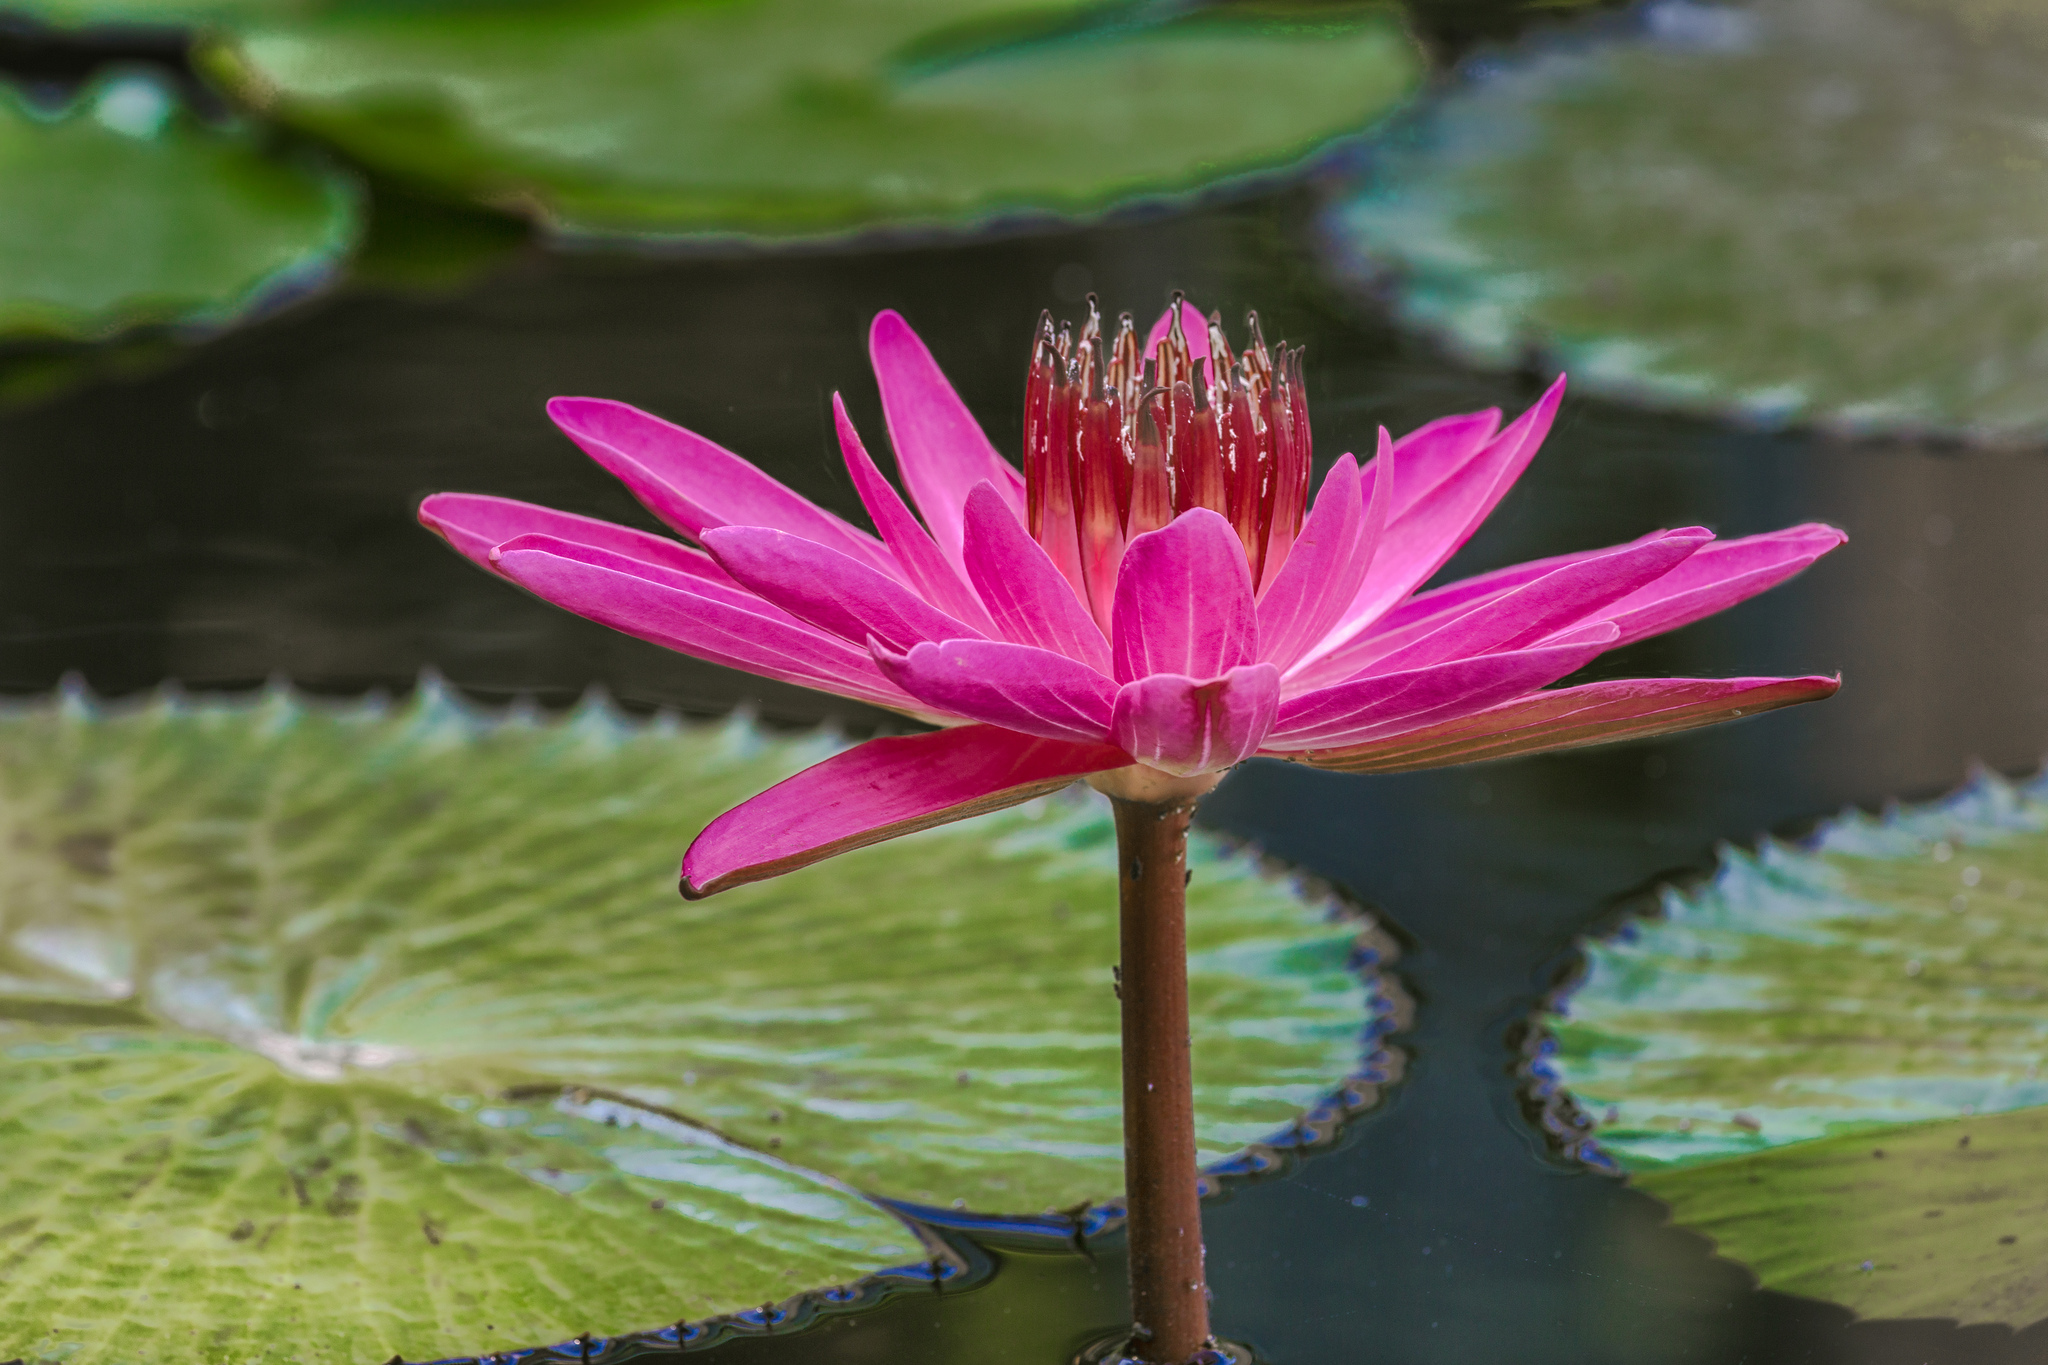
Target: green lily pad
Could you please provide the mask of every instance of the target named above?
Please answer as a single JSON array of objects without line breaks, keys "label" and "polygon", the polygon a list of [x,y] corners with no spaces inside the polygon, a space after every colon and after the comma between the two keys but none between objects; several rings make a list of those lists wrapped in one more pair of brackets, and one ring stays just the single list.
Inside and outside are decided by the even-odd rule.
[{"label": "green lily pad", "polygon": [[[0,1349],[74,1363],[183,1365],[290,1338],[308,1360],[422,1359],[528,1346],[730,1312],[952,1256],[901,1202],[1025,1213],[1116,1196],[1121,1168],[1112,833],[1100,801],[1054,799],[907,838],[698,904],[675,895],[676,861],[690,834],[723,808],[832,750],[828,738],[768,739],[747,724],[628,723],[597,703],[560,722],[479,717],[429,685],[405,708],[319,706],[278,692],[258,703],[158,703],[104,714],[77,700],[0,716],[0,1144],[0,1315],[30,1331]],[[1212,1163],[1301,1121],[1324,1122],[1372,1090],[1357,1074],[1392,1005],[1356,971],[1360,927],[1202,837],[1192,860],[1190,965],[1201,1142]]]},{"label": "green lily pad", "polygon": [[318,8],[325,0],[7,0],[5,9],[15,15],[63,28],[78,28],[119,25],[180,28],[261,16],[290,16]]},{"label": "green lily pad", "polygon": [[1844,1304],[1865,1315],[1892,1318],[1950,1318],[1966,1323],[2029,1324],[2048,1316],[2048,1282],[2044,1282],[2043,1253],[2048,1247],[2048,1109],[2034,1108],[1969,1119],[1937,1121],[1822,1139],[1696,1166],[1650,1172],[1636,1178],[1641,1187],[1672,1206],[1674,1220],[1715,1238],[1721,1253],[1749,1265],[1768,1288]]},{"label": "green lily pad", "polygon": [[211,128],[190,117],[167,86],[149,75],[124,73],[99,81],[67,109],[45,116],[0,81],[0,334],[91,340],[141,325],[216,326],[311,289],[335,273],[361,230],[360,194],[353,178],[315,157],[277,158],[265,154],[254,131]]},{"label": "green lily pad", "polygon": [[2032,1233],[2048,1201],[2048,782],[2017,786],[1987,773],[1949,799],[1874,816],[1848,812],[1800,847],[1768,841],[1755,856],[1727,848],[1711,884],[1663,894],[1663,914],[1587,946],[1585,977],[1561,996],[1533,1076],[1539,1089],[1562,1085],[1550,1116],[1595,1162],[1614,1163],[1758,1273],[1765,1286],[1835,1300],[1869,1314],[2026,1323],[2048,1316],[2048,1283]]},{"label": "green lily pad", "polygon": [[2048,164],[2033,129],[2048,113],[2048,88],[2039,77],[2048,37],[2039,9],[2003,0],[1760,0],[1742,8],[1663,0],[1628,22],[1608,20],[1471,68],[1471,78],[1383,153],[1363,190],[1337,212],[1333,228],[1354,269],[1391,285],[1402,315],[1477,363],[1507,368],[1539,353],[1596,391],[1656,405],[1861,431],[1939,432],[1988,441],[2037,441],[2048,432],[2048,259],[2038,227],[2048,213]]},{"label": "green lily pad", "polygon": [[1396,11],[1378,6],[1230,7],[1186,15],[1167,8],[992,0],[745,0],[712,6],[688,0],[417,8],[356,3],[298,20],[243,23],[201,53],[207,72],[256,107],[388,173],[529,213],[562,234],[640,237],[709,233],[828,234],[868,226],[978,225],[996,218],[1093,213],[1134,196],[1175,195],[1237,176],[1289,166],[1383,114],[1416,86],[1421,60]]}]

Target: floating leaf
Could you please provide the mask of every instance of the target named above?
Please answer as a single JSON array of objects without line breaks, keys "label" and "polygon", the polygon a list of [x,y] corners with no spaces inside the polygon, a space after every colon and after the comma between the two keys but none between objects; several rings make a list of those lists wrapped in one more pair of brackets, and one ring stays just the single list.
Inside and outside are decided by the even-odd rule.
[{"label": "floating leaf", "polygon": [[297,21],[247,24],[205,53],[209,72],[271,115],[389,173],[528,212],[565,234],[828,233],[871,225],[977,224],[1000,216],[1093,213],[1132,196],[1167,195],[1297,162],[1335,137],[1357,131],[1405,96],[1419,78],[1419,58],[1395,11],[1374,6],[1230,7],[1185,16],[1142,7],[948,0],[746,0],[718,5],[666,2],[420,8],[356,5]]},{"label": "floating leaf", "polygon": [[1641,1187],[1672,1205],[1674,1220],[1714,1237],[1721,1252],[1750,1266],[1768,1288],[1841,1303],[1869,1316],[2028,1324],[2048,1316],[2048,1284],[2043,1284],[2044,1215],[2048,1215],[2048,1109],[2035,1108],[1964,1120],[1936,1121],[1812,1141],[1703,1165],[1649,1172],[1637,1178]]},{"label": "floating leaf", "polygon": [[1865,1313],[2027,1323],[2048,1315],[2048,1288],[2032,1238],[2048,1198],[2048,889],[2048,779],[2020,787],[1987,773],[1948,800],[1873,816],[1845,813],[1801,847],[1768,841],[1756,856],[1725,848],[1715,879],[1694,891],[1666,890],[1662,915],[1587,946],[1585,978],[1560,999],[1548,1053],[1533,1067],[1539,1085],[1562,1083],[1572,1101],[1551,1112],[1674,1208],[1677,1220],[1709,1233],[1774,1288],[1842,1301]]},{"label": "floating leaf", "polygon": [[1475,64],[1467,81],[1381,157],[1364,191],[1339,211],[1334,228],[1364,272],[1392,275],[1402,314],[1483,365],[1512,366],[1539,352],[1597,390],[1656,404],[1864,430],[1934,430],[1990,440],[2037,440],[2048,433],[2048,259],[2039,228],[2048,212],[2048,164],[2034,127],[2048,115],[2048,29],[2036,7],[2005,0],[1761,0],[1742,9],[1663,0],[1627,23],[1601,19],[1577,39],[1552,38],[1515,57]]},{"label": "floating leaf", "polygon": [[360,231],[359,194],[352,179],[316,158],[274,158],[260,150],[254,133],[205,127],[183,110],[166,84],[129,72],[100,81],[67,109],[45,117],[0,81],[0,333],[87,340],[144,324],[214,326],[313,287],[335,271]]},{"label": "floating leaf", "polygon": [[293,16],[321,8],[327,0],[7,0],[6,10],[21,17],[64,28],[82,28],[98,26],[140,26],[152,28],[178,28],[257,17]]},{"label": "floating leaf", "polygon": [[[480,719],[428,687],[410,707],[162,703],[102,716],[79,704],[0,715],[0,1052],[0,1251],[6,1319],[51,1335],[1,1346],[74,1362],[196,1365],[252,1343],[303,1342],[303,1360],[417,1359],[527,1346],[732,1311],[903,1267],[941,1251],[917,1222],[871,1196],[1025,1213],[1117,1194],[1121,1167],[1112,833],[1100,801],[1049,801],[916,836],[697,904],[675,895],[676,858],[690,834],[721,809],[830,750],[825,740],[767,740],[748,725],[628,724],[596,705],[563,722]],[[1199,1131],[1211,1162],[1330,1103],[1382,1028],[1353,960],[1360,929],[1200,839],[1190,895]]]}]

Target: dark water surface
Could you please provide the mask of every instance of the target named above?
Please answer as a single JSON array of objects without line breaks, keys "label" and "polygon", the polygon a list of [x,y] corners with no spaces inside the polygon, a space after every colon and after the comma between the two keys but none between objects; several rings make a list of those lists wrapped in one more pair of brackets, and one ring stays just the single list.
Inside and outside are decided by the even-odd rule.
[{"label": "dark water surface", "polygon": [[[1851,1323],[1843,1310],[1768,1293],[1624,1185],[1553,1159],[1519,1112],[1507,1036],[1570,958],[1573,938],[1660,877],[1705,869],[1715,844],[1958,783],[1972,760],[2029,770],[2048,742],[2048,462],[2037,452],[1990,454],[1749,433],[1571,399],[1543,455],[1452,572],[1627,539],[1653,527],[1702,523],[1732,535],[1818,518],[1847,527],[1852,543],[1799,581],[1721,618],[1601,661],[1597,674],[1844,672],[1838,699],[1663,743],[1414,776],[1365,779],[1255,762],[1208,800],[1203,819],[1366,897],[1414,942],[1401,968],[1420,1004],[1409,1079],[1334,1152],[1211,1207],[1208,1232],[1218,1328],[1279,1362],[1572,1362],[1907,1365],[2048,1359],[2048,1335],[1930,1323]],[[564,615],[472,570],[411,522],[417,498],[439,488],[490,491],[653,525],[543,418],[543,400],[564,393],[621,397],[709,434],[839,511],[859,515],[831,436],[829,395],[841,389],[874,447],[885,445],[863,345],[868,317],[885,306],[906,312],[998,440],[1015,450],[1028,333],[1041,306],[1074,310],[1086,288],[1149,316],[1175,286],[1234,320],[1256,305],[1270,335],[1306,343],[1321,462],[1446,411],[1529,402],[1544,378],[1472,376],[1393,332],[1370,304],[1337,296],[1313,267],[1314,193],[1305,191],[1170,219],[989,243],[717,260],[519,256],[467,288],[433,297],[356,288],[215,341],[134,378],[103,378],[0,417],[0,689],[34,693],[74,669],[101,691],[247,685],[278,674],[323,691],[408,686],[428,666],[481,695],[566,699],[595,682],[627,701],[715,713],[748,699],[776,720],[874,726],[874,712],[682,659]],[[1012,1254],[986,1288],[894,1304],[795,1338],[718,1347],[730,1362],[1053,1362],[1121,1319],[1121,1265],[1114,1244],[1082,1257]]]}]

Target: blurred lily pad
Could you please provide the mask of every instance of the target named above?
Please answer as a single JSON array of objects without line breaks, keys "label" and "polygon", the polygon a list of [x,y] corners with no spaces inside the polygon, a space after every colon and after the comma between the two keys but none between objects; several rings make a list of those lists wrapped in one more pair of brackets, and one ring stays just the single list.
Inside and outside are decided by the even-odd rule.
[{"label": "blurred lily pad", "polygon": [[2,8],[9,14],[64,28],[83,28],[120,25],[153,28],[181,28],[259,16],[295,15],[319,8],[326,0],[7,0]]},{"label": "blurred lily pad", "polygon": [[1378,6],[1224,6],[1187,14],[1180,6],[1019,4],[1014,0],[747,0],[709,6],[689,0],[610,0],[606,3],[445,6],[342,5],[305,19],[243,22],[201,53],[207,72],[272,117],[331,142],[370,167],[532,215],[561,234],[639,237],[697,234],[817,235],[870,226],[977,225],[994,219],[1094,213],[1136,196],[1177,195],[1227,179],[1289,166],[1383,114],[1416,86],[1421,60],[1396,11]]},{"label": "blurred lily pad", "polygon": [[2048,114],[2048,25],[2039,6],[1996,0],[1764,0],[1739,7],[1661,0],[1621,20],[1606,18],[1469,66],[1463,84],[1383,149],[1361,192],[1335,212],[1332,235],[1348,269],[1392,287],[1401,314],[1478,363],[1504,368],[1538,353],[1599,391],[1651,404],[1866,432],[1938,432],[1987,441],[2036,441],[2048,433],[2048,163],[2035,128]]},{"label": "blurred lily pad", "polygon": [[[79,700],[0,715],[0,1122],[0,1237],[9,1319],[38,1334],[4,1348],[64,1361],[185,1365],[289,1338],[308,1360],[420,1359],[516,1348],[746,1309],[830,1284],[919,1272],[945,1249],[914,1215],[873,1197],[1027,1212],[1116,1195],[1121,1169],[1112,833],[1097,802],[1052,800],[906,839],[696,905],[674,894],[678,851],[717,811],[831,750],[828,739],[768,739],[747,725],[634,724],[593,703],[563,722],[479,717],[427,686],[409,706],[175,702],[102,714]],[[1356,969],[1361,928],[1203,839],[1194,864],[1191,978],[1201,1139],[1210,1162],[1361,1098],[1360,1070],[1389,1008]]]},{"label": "blurred lily pad", "polygon": [[2048,1200],[2048,833],[2048,781],[2016,786],[1988,773],[1939,803],[1838,817],[1802,847],[1768,841],[1755,856],[1727,848],[1711,884],[1664,893],[1663,914],[1587,946],[1585,977],[1561,997],[1535,1080],[1564,1087],[1572,1103],[1561,1108],[1595,1160],[1614,1162],[1774,1288],[1842,1302],[1867,1314],[2028,1323],[2048,1316],[2038,1231]]},{"label": "blurred lily pad", "polygon": [[361,231],[360,195],[353,178],[317,158],[268,156],[253,131],[210,128],[188,115],[168,86],[152,76],[130,72],[103,78],[66,109],[46,115],[0,81],[0,335],[90,340],[147,324],[211,328],[306,292],[333,276]]}]

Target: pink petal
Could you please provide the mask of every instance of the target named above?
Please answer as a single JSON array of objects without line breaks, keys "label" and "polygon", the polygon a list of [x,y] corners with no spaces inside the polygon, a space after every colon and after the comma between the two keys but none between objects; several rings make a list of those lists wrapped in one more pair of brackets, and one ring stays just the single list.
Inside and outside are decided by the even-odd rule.
[{"label": "pink petal", "polygon": [[836,551],[783,531],[767,527],[725,526],[703,533],[704,546],[737,583],[800,619],[860,646],[872,638],[903,651],[922,641],[977,637],[976,631],[922,600],[902,584]]},{"label": "pink petal", "polygon": [[705,530],[731,524],[775,527],[828,546],[893,577],[899,571],[893,558],[880,542],[792,491],[740,457],[701,436],[618,401],[557,396],[546,405],[550,417],[583,450],[622,482],[661,520],[701,543]]},{"label": "pink petal", "polygon": [[1848,539],[1843,532],[1829,525],[1809,523],[1777,532],[1709,545],[1661,578],[1601,611],[1621,628],[1623,644],[1664,633],[1716,613],[1787,580]]},{"label": "pink petal", "polygon": [[508,578],[554,604],[612,628],[698,659],[920,715],[923,709],[884,677],[868,653],[791,617],[748,592],[634,560],[608,550],[538,535],[523,535],[498,548],[497,569]]},{"label": "pink petal", "polygon": [[916,520],[866,452],[837,392],[833,397],[834,418],[843,455],[862,503],[896,559],[904,578],[929,602],[984,634],[997,633],[982,603],[937,546],[923,525]]},{"label": "pink petal", "polygon": [[1209,680],[1158,672],[1123,685],[1116,697],[1110,732],[1116,744],[1146,765],[1180,776],[1224,770],[1256,752],[1274,722],[1279,692],[1279,670],[1267,662],[1233,668]]},{"label": "pink petal", "polygon": [[1603,622],[1539,646],[1427,665],[1410,671],[1376,674],[1284,701],[1267,749],[1286,751],[1350,746],[1381,735],[1470,714],[1555,682],[1613,646],[1619,632],[1611,623]]},{"label": "pink petal", "polygon": [[[1207,319],[1195,305],[1183,299],[1180,304],[1183,334],[1188,344],[1191,357],[1198,361],[1206,361],[1209,355]],[[1170,330],[1173,316],[1173,307],[1169,305],[1152,327],[1146,338],[1144,354],[1148,358],[1154,355],[1158,346],[1167,336]]]},{"label": "pink petal", "polygon": [[1528,647],[1561,630],[1604,614],[1613,603],[1664,576],[1712,539],[1711,531],[1696,527],[1667,532],[1632,545],[1578,560],[1471,608],[1419,638],[1375,659],[1367,651],[1363,671],[1377,674],[1406,671],[1443,660]]},{"label": "pink petal", "polygon": [[1119,682],[1130,682],[1156,672],[1214,679],[1257,658],[1258,620],[1245,553],[1228,521],[1213,511],[1197,507],[1182,514],[1166,527],[1136,537],[1128,548],[1117,580],[1112,640],[1114,675]]},{"label": "pink petal", "polygon": [[[1353,637],[1430,578],[1464,544],[1524,470],[1545,438],[1563,395],[1564,380],[1561,376],[1539,401],[1503,432],[1482,444],[1475,443],[1497,418],[1486,412],[1434,423],[1407,438],[1417,447],[1412,454],[1404,441],[1394,447],[1401,459],[1386,530],[1369,573],[1339,625],[1316,650],[1320,654]],[[1368,493],[1378,471],[1368,468]]]},{"label": "pink petal", "polygon": [[692,899],[785,873],[835,855],[901,835],[1008,807],[1064,787],[1082,775],[1128,765],[1130,757],[1107,745],[1080,745],[1030,737],[991,726],[965,726],[912,737],[874,739],[819,763],[718,817],[694,841],[683,859],[681,891]]},{"label": "pink petal", "polygon": [[1111,668],[1108,641],[1069,583],[993,488],[976,487],[967,498],[965,520],[964,558],[967,574],[1003,636],[1016,643],[1032,645],[1075,659],[1104,674]]},{"label": "pink petal", "polygon": [[[1622,644],[1667,631],[1720,611],[1788,579],[1847,539],[1843,532],[1824,524],[1810,523],[1775,532],[1709,543],[1665,576],[1599,612],[1622,627]],[[1318,668],[1338,664],[1347,650],[1388,651],[1365,643],[1399,635],[1402,642],[1416,638],[1464,611],[1562,567],[1645,544],[1669,533],[1661,530],[1623,545],[1530,561],[1463,580],[1418,595],[1396,607],[1348,645],[1319,661]]]},{"label": "pink petal", "polygon": [[[1279,574],[1267,585],[1257,604],[1261,656],[1284,671],[1329,631],[1349,604],[1366,572],[1384,522],[1386,498],[1375,498],[1369,507],[1360,499],[1356,459],[1347,453],[1330,470]],[[1381,429],[1381,460],[1391,460],[1386,431]]]},{"label": "pink petal", "polygon": [[921,341],[897,312],[888,309],[875,316],[870,333],[870,354],[900,475],[941,550],[956,566],[961,563],[962,524],[966,498],[977,484],[986,480],[1020,519],[1025,510],[1023,476],[998,454]]},{"label": "pink petal", "polygon": [[938,644],[920,644],[906,654],[877,652],[883,671],[904,690],[939,713],[1000,726],[1028,735],[1099,744],[1106,741],[1118,686],[1101,673],[1064,656],[1026,645],[991,641],[956,640]]},{"label": "pink petal", "polygon": [[529,533],[602,548],[631,559],[728,585],[732,582],[708,555],[679,541],[608,522],[510,499],[481,495],[442,493],[425,498],[417,512],[421,523],[447,540],[460,554],[496,573],[490,552],[500,544]]},{"label": "pink petal", "polygon": [[1546,692],[1502,704],[1475,715],[1389,736],[1363,745],[1286,755],[1317,767],[1356,772],[1400,772],[1594,745],[1676,732],[1824,698],[1839,690],[1840,679],[1811,676],[1798,678],[1659,679],[1609,681]]},{"label": "pink petal", "polygon": [[[1306,673],[1333,680],[1354,675],[1366,660],[1385,655],[1430,633],[1459,616],[1558,569],[1650,543],[1669,534],[1668,529],[1660,529],[1621,545],[1528,561],[1429,590],[1398,604],[1346,644],[1318,658]],[[1693,559],[1716,548],[1711,542],[1693,555]]]}]

